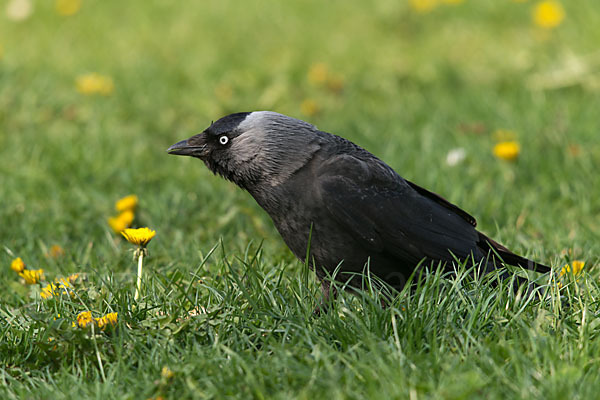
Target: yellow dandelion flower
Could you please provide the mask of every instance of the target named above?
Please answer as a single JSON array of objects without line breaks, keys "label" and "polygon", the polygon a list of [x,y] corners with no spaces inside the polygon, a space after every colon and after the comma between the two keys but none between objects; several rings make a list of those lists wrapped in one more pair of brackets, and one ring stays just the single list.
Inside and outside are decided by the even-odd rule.
[{"label": "yellow dandelion flower", "polygon": [[64,249],[60,246],[55,244],[56,245],[51,246],[47,253],[47,257],[54,258],[54,259],[62,257],[65,253]]},{"label": "yellow dandelion flower", "polygon": [[327,81],[329,73],[327,65],[324,63],[320,62],[314,64],[309,68],[308,75],[308,80],[311,84],[318,85],[323,84]]},{"label": "yellow dandelion flower", "polygon": [[11,263],[11,266],[10,266],[12,270],[18,273],[22,273],[23,272],[25,268],[25,264],[24,263],[20,257],[16,257]]},{"label": "yellow dandelion flower", "polygon": [[493,153],[497,158],[509,161],[513,161],[519,156],[520,150],[520,146],[518,142],[514,141],[507,141],[505,142],[501,142],[496,144],[493,149]]},{"label": "yellow dandelion flower", "polygon": [[49,284],[41,289],[40,296],[44,299],[48,299],[52,297],[61,293],[73,294],[72,289],[73,291],[73,286],[70,284],[77,278],[72,279],[73,275],[66,278],[60,278]]},{"label": "yellow dandelion flower", "polygon": [[62,16],[71,16],[75,14],[80,10],[81,6],[81,0],[56,0],[55,5],[55,9],[58,14]]},{"label": "yellow dandelion flower", "polygon": [[77,317],[77,326],[84,328],[90,324],[94,323],[94,319],[92,317],[91,311],[85,311],[80,313]]},{"label": "yellow dandelion flower", "polygon": [[114,326],[117,322],[118,317],[118,313],[114,312],[108,314],[104,317],[107,322],[113,324]]},{"label": "yellow dandelion flower", "polygon": [[105,316],[98,318],[94,319],[98,327],[103,330],[108,326],[112,326],[116,325],[118,317],[118,313],[115,312],[107,314]]},{"label": "yellow dandelion flower", "polygon": [[75,283],[79,277],[81,275],[77,273],[73,274],[72,274],[67,277],[68,282],[73,283]]},{"label": "yellow dandelion flower", "polygon": [[121,212],[117,217],[108,217],[108,223],[115,233],[120,233],[126,229],[130,227],[134,219],[134,213],[130,210]]},{"label": "yellow dandelion flower", "polygon": [[437,0],[409,0],[409,3],[412,9],[418,13],[427,13],[431,11],[437,6],[438,2]]},{"label": "yellow dandelion flower", "polygon": [[573,269],[573,273],[576,274],[577,274],[582,271],[585,265],[585,263],[584,261],[576,260],[572,262],[571,265]]},{"label": "yellow dandelion flower", "polygon": [[71,282],[70,282],[69,278],[60,278],[56,280],[55,281],[59,288],[69,289],[72,288]]},{"label": "yellow dandelion flower", "polygon": [[583,261],[576,260],[571,262],[571,264],[565,264],[561,270],[560,275],[561,277],[568,273],[572,271],[573,275],[577,275],[578,274],[582,271],[585,264],[585,262]]},{"label": "yellow dandelion flower", "polygon": [[146,227],[142,228],[134,229],[126,229],[121,233],[125,238],[128,241],[133,244],[138,245],[144,248],[155,235],[157,233],[153,230]]},{"label": "yellow dandelion flower", "polygon": [[318,105],[316,101],[312,99],[306,99],[301,103],[300,108],[302,113],[307,116],[312,116],[316,114],[320,111]]},{"label": "yellow dandelion flower", "polygon": [[163,366],[163,367],[161,370],[161,377],[165,379],[165,380],[169,380],[173,378],[174,376],[174,372],[167,366]]},{"label": "yellow dandelion flower", "polygon": [[550,29],[554,28],[561,24],[561,23],[565,17],[565,11],[561,4],[557,1],[552,0],[548,0],[537,3],[534,7],[532,17],[535,24],[541,28]]},{"label": "yellow dandelion flower", "polygon": [[121,233],[125,238],[128,241],[133,244],[140,246],[134,253],[134,258],[138,258],[138,264],[136,288],[134,299],[138,300],[141,290],[142,277],[143,269],[143,258],[147,253],[146,246],[156,233],[154,230],[144,227],[145,228],[131,229],[126,229]]},{"label": "yellow dandelion flower", "polygon": [[40,296],[44,299],[48,299],[59,293],[57,289],[58,289],[57,285],[51,283],[41,289]]},{"label": "yellow dandelion flower", "polygon": [[[577,275],[583,270],[585,263],[584,261],[583,261],[576,260],[571,262],[571,264],[565,264],[561,270],[559,274],[559,278],[561,278],[567,274],[571,272],[572,272],[573,275]],[[563,287],[563,283],[559,281],[558,283],[558,287],[561,288]],[[577,282],[580,279],[576,279]]]},{"label": "yellow dandelion flower", "polygon": [[138,204],[138,197],[135,195],[129,195],[120,199],[115,203],[115,207],[118,212],[130,211],[134,212]]},{"label": "yellow dandelion flower", "polygon": [[44,279],[44,270],[42,269],[34,270],[30,270],[26,269],[19,273],[19,276],[23,278],[24,279],[26,284],[35,284]]},{"label": "yellow dandelion flower", "polygon": [[104,318],[105,317],[95,318],[94,323],[102,330],[104,330],[107,324]]},{"label": "yellow dandelion flower", "polygon": [[109,95],[114,91],[114,84],[111,78],[107,76],[101,75],[97,73],[89,73],[77,77],[76,82],[76,88],[81,94],[90,95],[94,94]]},{"label": "yellow dandelion flower", "polygon": [[55,285],[51,284],[50,284],[41,289],[40,296],[44,299],[48,299],[52,297],[55,293]]}]

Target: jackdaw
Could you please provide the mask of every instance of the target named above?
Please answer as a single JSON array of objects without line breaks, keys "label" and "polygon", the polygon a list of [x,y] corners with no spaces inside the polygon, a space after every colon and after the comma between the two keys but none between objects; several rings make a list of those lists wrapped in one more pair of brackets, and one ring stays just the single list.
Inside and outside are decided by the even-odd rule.
[{"label": "jackdaw", "polygon": [[550,268],[517,255],[477,230],[475,218],[440,196],[403,178],[389,166],[369,152],[344,138],[321,131],[307,122],[270,111],[233,113],[216,121],[201,133],[168,147],[168,154],[192,156],[201,159],[211,171],[233,182],[250,193],[258,203],[270,216],[286,244],[300,260],[305,261],[308,246],[310,263],[321,283],[325,300],[330,296],[329,280],[325,278],[339,266],[338,279],[356,287],[363,283],[358,277],[364,270],[367,261],[372,274],[399,290],[418,266],[441,265],[450,272],[457,261],[463,261],[485,273],[493,271],[504,263],[541,272],[549,272]]}]

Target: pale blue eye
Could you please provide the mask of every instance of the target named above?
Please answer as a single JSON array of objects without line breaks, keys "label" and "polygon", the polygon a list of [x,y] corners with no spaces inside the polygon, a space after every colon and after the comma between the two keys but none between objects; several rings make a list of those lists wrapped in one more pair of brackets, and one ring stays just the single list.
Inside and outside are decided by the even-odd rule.
[{"label": "pale blue eye", "polygon": [[226,136],[224,135],[219,138],[219,141],[222,146],[223,145],[227,144],[229,140],[230,139]]}]

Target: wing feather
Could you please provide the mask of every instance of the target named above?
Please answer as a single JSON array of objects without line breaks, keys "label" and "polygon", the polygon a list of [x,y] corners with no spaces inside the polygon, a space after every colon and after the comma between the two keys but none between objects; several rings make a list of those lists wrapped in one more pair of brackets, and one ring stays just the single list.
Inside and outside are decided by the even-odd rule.
[{"label": "wing feather", "polygon": [[454,255],[460,258],[467,258],[473,253],[480,256],[480,251],[477,246],[478,236],[472,221],[456,211],[457,207],[450,207],[438,199],[432,199],[416,190],[388,167],[385,174],[381,174],[382,165],[373,166],[353,157],[344,156],[330,162],[318,179],[322,201],[330,214],[352,234],[358,242],[370,251],[387,252],[406,261],[417,263],[424,258],[451,261]]}]

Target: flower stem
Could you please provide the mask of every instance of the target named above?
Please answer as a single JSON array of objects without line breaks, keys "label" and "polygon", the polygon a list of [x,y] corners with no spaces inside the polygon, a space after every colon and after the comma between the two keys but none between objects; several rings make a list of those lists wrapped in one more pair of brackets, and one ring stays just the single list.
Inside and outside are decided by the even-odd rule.
[{"label": "flower stem", "polygon": [[135,290],[134,300],[138,300],[141,290],[142,273],[143,267],[143,251],[140,251],[138,257],[138,262],[137,279],[136,292]]}]

